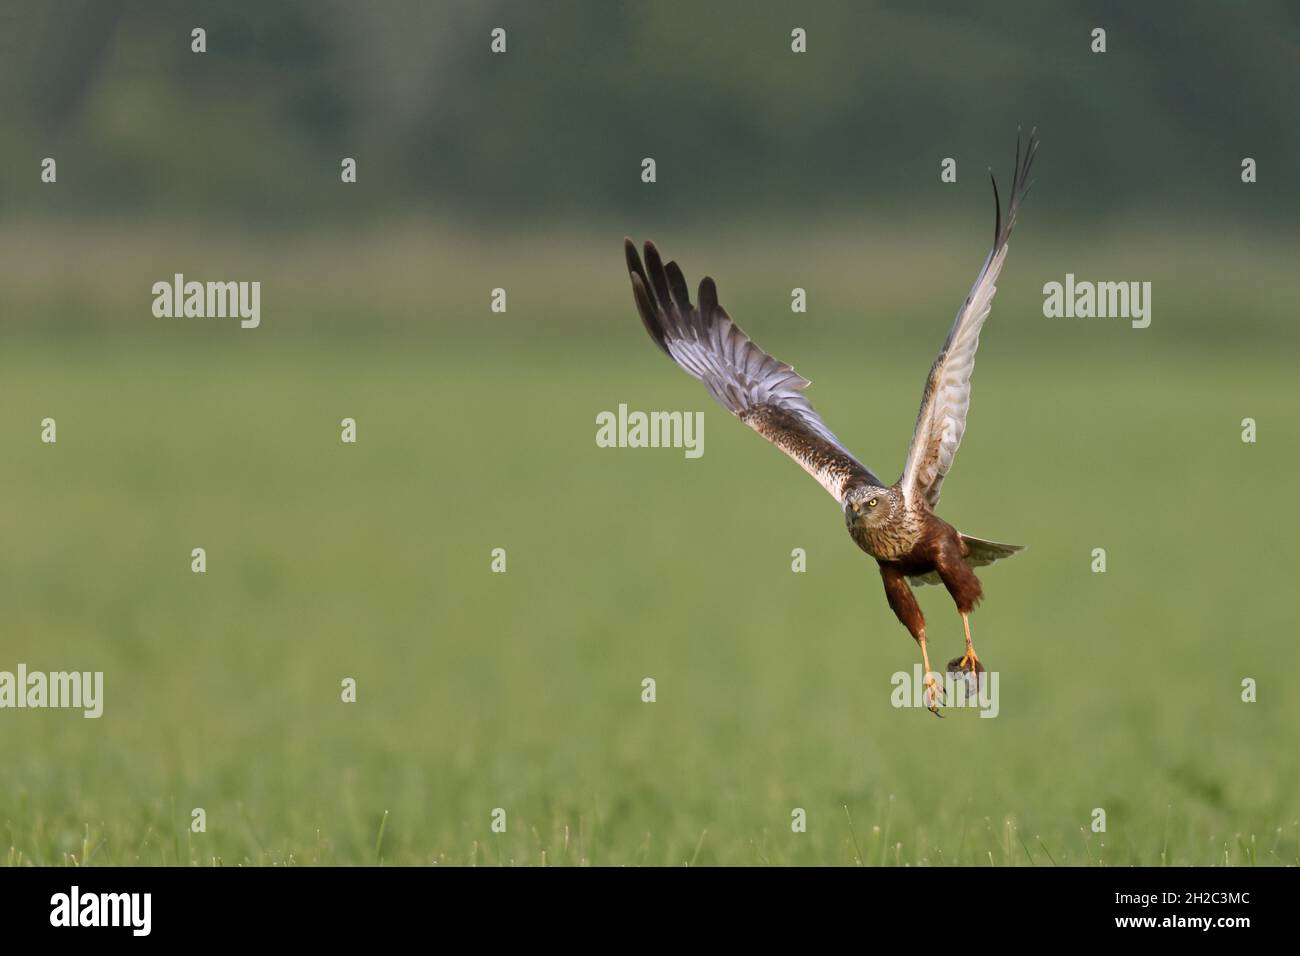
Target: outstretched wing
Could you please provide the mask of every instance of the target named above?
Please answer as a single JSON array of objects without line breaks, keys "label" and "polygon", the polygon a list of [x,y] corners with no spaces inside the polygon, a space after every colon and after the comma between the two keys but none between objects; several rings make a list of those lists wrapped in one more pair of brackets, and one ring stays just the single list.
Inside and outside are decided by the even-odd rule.
[{"label": "outstretched wing", "polygon": [[846,487],[863,481],[879,485],[880,480],[850,454],[824,424],[801,391],[810,382],[757,347],[731,319],[718,302],[715,284],[708,276],[699,283],[697,306],[691,303],[685,279],[674,261],[664,265],[654,243],[646,242],[644,268],[632,241],[625,239],[625,252],[636,304],[650,336],[676,363],[701,382],[718,402],[792,458],[842,504]]},{"label": "outstretched wing", "polygon": [[997,213],[993,246],[927,378],[921,405],[901,483],[909,502],[924,498],[932,509],[937,505],[943,480],[950,469],[964,433],[971,394],[970,381],[981,329],[990,312],[997,281],[1008,250],[1008,240],[1015,223],[1019,207],[1030,187],[1028,175],[1039,144],[1032,131],[1023,153],[1018,137],[1015,168],[1006,219],[1002,218],[1000,201],[995,179],[993,185]]}]

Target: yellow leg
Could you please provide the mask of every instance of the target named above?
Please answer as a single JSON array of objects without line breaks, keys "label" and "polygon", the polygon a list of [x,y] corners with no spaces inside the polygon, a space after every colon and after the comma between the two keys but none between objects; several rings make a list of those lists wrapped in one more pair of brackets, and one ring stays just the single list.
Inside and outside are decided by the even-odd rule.
[{"label": "yellow leg", "polygon": [[965,633],[966,650],[963,656],[949,664],[949,670],[955,670],[960,672],[969,670],[974,676],[977,689],[979,685],[979,674],[983,669],[973,646],[968,612],[961,612]]},{"label": "yellow leg", "polygon": [[923,630],[918,641],[921,650],[923,661],[924,700],[928,709],[937,716],[942,717],[940,710],[944,694],[943,687],[932,674],[928,657],[928,650]]}]

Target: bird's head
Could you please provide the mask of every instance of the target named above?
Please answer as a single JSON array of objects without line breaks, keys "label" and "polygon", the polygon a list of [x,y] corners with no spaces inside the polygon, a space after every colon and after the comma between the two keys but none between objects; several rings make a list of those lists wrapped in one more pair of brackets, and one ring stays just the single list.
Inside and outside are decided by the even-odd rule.
[{"label": "bird's head", "polygon": [[852,489],[847,494],[844,503],[844,512],[847,525],[851,531],[854,527],[867,528],[881,527],[890,521],[895,515],[899,506],[896,494],[892,489],[870,485],[864,485]]}]

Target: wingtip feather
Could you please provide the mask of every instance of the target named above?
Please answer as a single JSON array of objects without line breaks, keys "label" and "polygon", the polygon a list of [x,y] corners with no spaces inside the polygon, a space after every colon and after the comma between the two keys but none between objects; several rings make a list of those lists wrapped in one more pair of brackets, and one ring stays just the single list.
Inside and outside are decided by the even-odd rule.
[{"label": "wingtip feather", "polygon": [[697,297],[702,315],[706,317],[711,316],[718,308],[718,298],[716,284],[712,277],[706,275],[699,284]]}]

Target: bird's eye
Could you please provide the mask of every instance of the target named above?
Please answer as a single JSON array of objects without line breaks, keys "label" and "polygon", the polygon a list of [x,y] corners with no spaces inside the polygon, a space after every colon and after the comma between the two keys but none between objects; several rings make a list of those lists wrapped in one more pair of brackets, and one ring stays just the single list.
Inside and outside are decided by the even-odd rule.
[{"label": "bird's eye", "polygon": [[873,498],[868,501],[868,507],[873,508],[877,506],[878,502],[878,498]]}]

